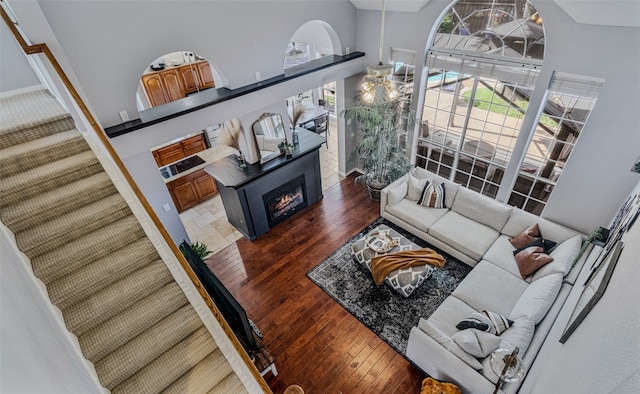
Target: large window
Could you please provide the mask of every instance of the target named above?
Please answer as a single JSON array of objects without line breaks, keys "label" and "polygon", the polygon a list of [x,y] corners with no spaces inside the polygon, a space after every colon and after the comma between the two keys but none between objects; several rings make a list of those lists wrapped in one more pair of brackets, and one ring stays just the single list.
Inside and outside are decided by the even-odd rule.
[{"label": "large window", "polygon": [[545,95],[544,106],[538,118],[538,126],[533,137],[530,142],[509,199],[510,204],[537,214],[541,213],[576,143],[586,121],[596,102],[597,96],[603,81],[599,79],[555,72],[551,84]]},{"label": "large window", "polygon": [[397,145],[405,151],[407,147],[407,143],[408,127],[411,123],[408,118],[409,110],[413,96],[413,90],[415,66],[415,51],[396,48],[391,48],[391,55],[390,62],[393,66],[393,72],[390,78],[394,86],[398,91],[400,95],[398,100],[402,101],[407,111],[407,115],[404,116],[404,121],[406,125],[397,136]]},{"label": "large window", "polygon": [[416,164],[437,173],[466,187],[540,215],[556,184],[594,104],[602,81],[597,79],[556,72],[541,102],[538,98],[534,108],[530,103],[542,65],[545,41],[542,20],[533,6],[523,0],[487,1],[466,0],[455,3],[441,21],[427,58],[428,77],[425,82],[424,101],[416,149]]},{"label": "large window", "polygon": [[519,135],[523,117],[528,105],[529,85],[515,82],[508,82],[489,77],[474,76],[461,72],[439,69],[429,73],[417,150],[417,164],[467,187],[492,197],[496,197],[501,180],[512,155],[512,150]]}]

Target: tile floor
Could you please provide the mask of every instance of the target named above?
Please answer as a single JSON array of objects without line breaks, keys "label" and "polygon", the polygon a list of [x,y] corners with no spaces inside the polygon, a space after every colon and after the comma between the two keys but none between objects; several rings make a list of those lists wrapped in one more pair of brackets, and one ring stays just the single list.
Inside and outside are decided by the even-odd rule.
[{"label": "tile floor", "polygon": [[[242,234],[235,229],[228,221],[224,209],[221,199],[218,195],[181,213],[180,217],[192,242],[202,242],[214,253],[231,243],[241,238]],[[323,191],[342,180],[344,178],[338,174],[337,125],[332,120],[329,125],[330,129],[328,148],[324,145],[320,147],[320,152],[322,183]]]}]

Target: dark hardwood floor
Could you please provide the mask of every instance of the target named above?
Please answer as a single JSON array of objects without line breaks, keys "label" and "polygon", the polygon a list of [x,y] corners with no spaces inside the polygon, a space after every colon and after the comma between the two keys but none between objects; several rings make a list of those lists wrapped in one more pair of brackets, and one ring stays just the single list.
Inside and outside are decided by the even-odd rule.
[{"label": "dark hardwood floor", "polygon": [[253,242],[242,239],[218,252],[207,260],[207,264],[243,306],[262,332],[265,344],[276,358],[277,377],[269,373],[264,377],[274,393],[282,393],[288,385],[299,384],[307,393],[419,393],[421,383],[425,375],[360,322],[306,277],[306,273],[318,264],[340,246],[379,216],[379,203],[371,201],[364,186],[355,184],[351,176],[324,192],[324,199],[290,218]]}]

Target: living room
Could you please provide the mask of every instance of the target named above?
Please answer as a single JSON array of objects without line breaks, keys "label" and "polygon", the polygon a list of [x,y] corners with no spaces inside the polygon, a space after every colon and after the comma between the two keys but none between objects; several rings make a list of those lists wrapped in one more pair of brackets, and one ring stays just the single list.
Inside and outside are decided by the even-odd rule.
[{"label": "living room", "polygon": [[[256,70],[265,78],[282,74],[282,54],[293,31],[309,19],[325,20],[338,33],[342,50],[366,52],[357,73],[330,70],[247,95],[242,100],[234,100],[114,139],[114,145],[174,238],[183,238],[184,230],[175,211],[163,213],[162,205],[167,202],[167,195],[159,190],[160,180],[145,177],[155,166],[147,148],[227,119],[232,113],[251,121],[281,103],[283,99],[327,80],[337,80],[342,109],[349,104],[347,89],[358,86],[365,65],[377,63],[380,11],[358,9],[349,1],[307,3],[253,2],[252,8],[227,2],[176,4],[165,2],[154,7],[141,3],[112,6],[105,2],[16,2],[14,8],[33,42],[47,42],[55,48],[104,128],[121,123],[117,113],[123,109],[135,118],[135,88],[141,71],[151,60],[175,47],[197,49],[200,54],[214,61],[224,72],[230,87],[240,87],[255,83]],[[638,51],[628,44],[637,41],[639,27],[625,24],[624,18],[634,14],[621,2],[590,2],[599,7],[596,15],[575,10],[570,2],[532,1],[544,19],[547,43],[541,80],[549,81],[552,72],[557,70],[606,79],[596,106],[546,208],[544,216],[587,233],[597,226],[609,226],[619,208],[638,182],[637,175],[628,171],[638,154],[638,96],[629,93],[629,86],[640,86],[636,69]],[[546,364],[535,365],[524,388],[533,392],[544,392],[553,387],[563,387],[565,392],[598,386],[623,367],[612,359],[622,346],[638,346],[621,338],[628,338],[630,333],[611,334],[624,328],[614,324],[605,312],[594,309],[570,343],[548,347]],[[367,205],[366,220],[349,216],[353,223],[310,212],[306,213],[275,229],[255,245],[243,240],[243,247],[255,252],[256,247],[272,240],[275,248],[270,255],[282,264],[295,262],[302,252],[291,247],[302,241],[320,242],[312,237],[294,236],[296,229],[320,226],[325,229],[326,245],[315,249],[317,263],[374,219],[376,205],[357,197],[345,211],[353,211],[356,203]],[[387,11],[385,43],[389,46],[416,50],[418,60],[423,57],[435,25],[451,3],[447,1],[431,1],[415,12]],[[635,287],[626,284],[636,271],[631,265],[632,257],[639,255],[632,240],[638,239],[637,224],[632,230],[605,298],[598,306],[609,305],[622,308]],[[269,276],[263,263],[252,266],[248,257],[244,257],[250,285]],[[340,120],[338,127],[347,156],[354,133]],[[286,320],[284,316],[265,321],[261,328],[267,336]],[[245,306],[262,320],[270,307],[256,303]],[[230,286],[233,290],[259,300],[259,291]],[[191,21],[177,31],[167,28],[177,19]],[[321,210],[331,210],[330,201],[339,201],[327,192]],[[622,315],[637,316],[632,306],[617,310]],[[595,353],[603,360],[591,365],[585,356]],[[367,192],[342,185],[348,195]],[[609,339],[620,339],[597,346],[604,331]],[[345,174],[357,168],[355,163],[346,161]],[[140,18],[150,8],[155,18]],[[306,372],[321,368],[318,359]],[[108,66],[101,77],[96,78],[96,71]],[[41,16],[48,22],[43,25],[35,23]],[[8,77],[2,71],[3,91]],[[631,357],[626,368],[637,365]],[[395,354],[388,352],[386,357],[399,360]],[[416,75],[424,69],[418,61]],[[331,310],[344,320],[343,313]],[[287,239],[277,243],[277,235]]]}]

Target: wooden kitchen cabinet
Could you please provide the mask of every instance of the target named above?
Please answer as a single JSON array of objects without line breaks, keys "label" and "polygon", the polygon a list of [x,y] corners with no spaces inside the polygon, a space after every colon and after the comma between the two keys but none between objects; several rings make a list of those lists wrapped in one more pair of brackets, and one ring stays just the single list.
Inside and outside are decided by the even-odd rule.
[{"label": "wooden kitchen cabinet", "polygon": [[142,76],[141,81],[150,105],[153,107],[183,98],[188,94],[192,93],[215,86],[211,69],[209,63],[203,59],[194,63],[186,64],[179,66],[167,68],[163,70],[147,73]]},{"label": "wooden kitchen cabinet", "polygon": [[182,143],[182,147],[185,157],[189,156],[204,150],[207,149],[203,134],[199,134],[199,135],[185,139]]},{"label": "wooden kitchen cabinet", "polygon": [[167,96],[166,89],[163,84],[161,77],[157,72],[152,74],[143,75],[141,80],[151,106],[155,106],[164,104],[170,101]]},{"label": "wooden kitchen cabinet", "polygon": [[177,69],[168,69],[170,70],[165,70],[160,73],[161,78],[165,86],[166,91],[169,101],[174,101],[186,97],[185,90],[182,80],[181,76]]},{"label": "wooden kitchen cabinet", "polygon": [[214,179],[202,169],[184,176],[167,184],[168,189],[178,212],[181,212],[193,206],[214,196],[217,192],[217,188]]},{"label": "wooden kitchen cabinet", "polygon": [[204,134],[200,134],[156,150],[152,152],[158,167],[162,167],[170,164],[207,149],[205,141]]},{"label": "wooden kitchen cabinet", "polygon": [[195,64],[199,72],[199,76],[201,79],[202,84],[202,88],[210,88],[215,86],[214,80],[211,68],[207,61],[202,61]]},{"label": "wooden kitchen cabinet", "polygon": [[158,149],[155,153],[156,161],[159,167],[162,167],[183,159],[185,156],[181,143],[177,143]]}]

